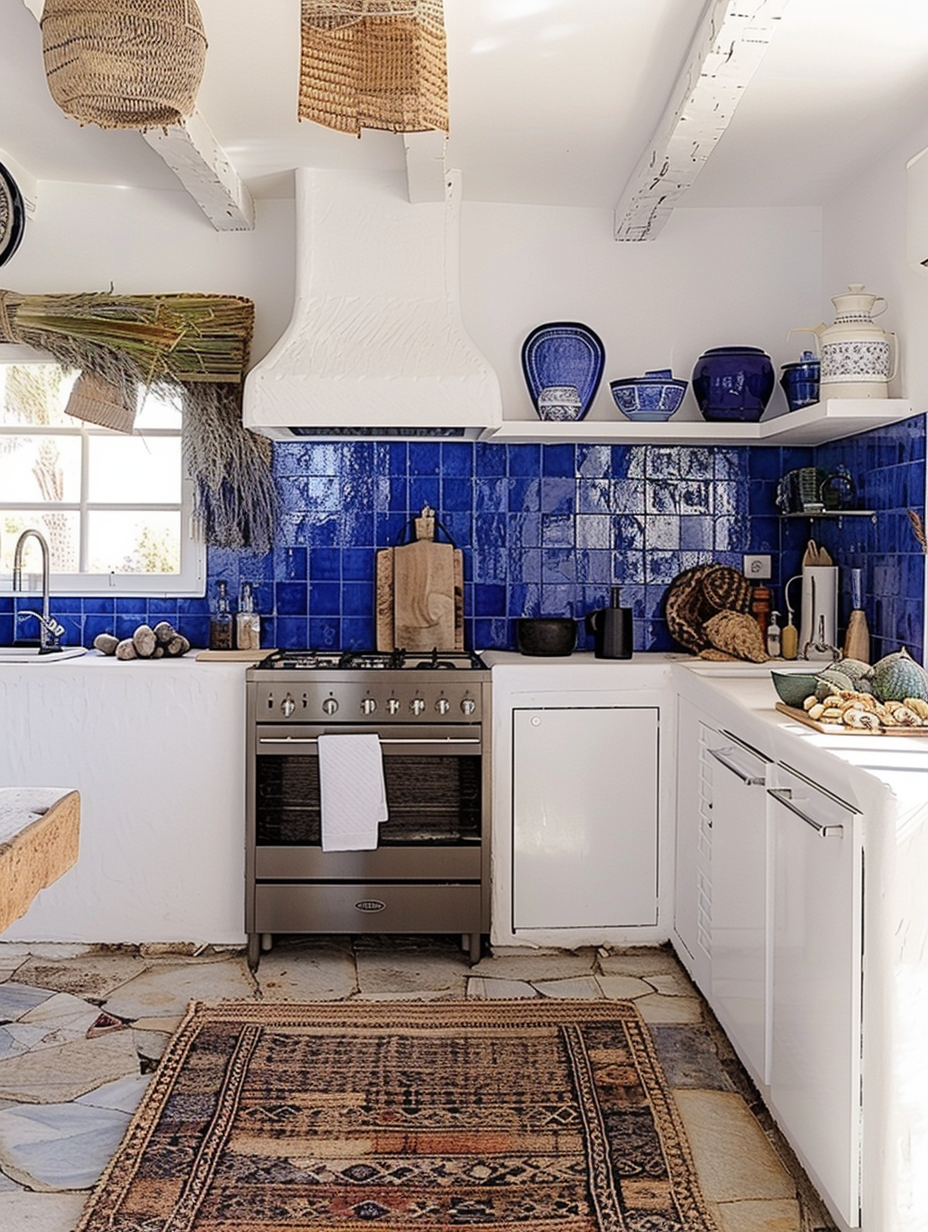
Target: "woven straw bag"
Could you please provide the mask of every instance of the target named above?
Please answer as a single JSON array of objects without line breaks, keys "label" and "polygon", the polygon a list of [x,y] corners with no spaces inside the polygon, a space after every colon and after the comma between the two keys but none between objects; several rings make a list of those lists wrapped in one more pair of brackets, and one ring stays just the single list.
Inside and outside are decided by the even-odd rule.
[{"label": "woven straw bag", "polygon": [[301,64],[298,116],[337,130],[359,134],[362,127],[399,132],[448,131],[447,70],[442,0],[301,0]]},{"label": "woven straw bag", "polygon": [[79,375],[71,391],[65,412],[70,416],[128,434],[133,431],[136,412],[135,408],[127,405],[122,392],[118,387],[92,371],[85,371]]},{"label": "woven straw bag", "polygon": [[45,70],[52,98],[68,117],[105,128],[145,129],[176,124],[193,113],[205,63],[207,44],[202,18],[195,0],[46,0],[41,24]]}]

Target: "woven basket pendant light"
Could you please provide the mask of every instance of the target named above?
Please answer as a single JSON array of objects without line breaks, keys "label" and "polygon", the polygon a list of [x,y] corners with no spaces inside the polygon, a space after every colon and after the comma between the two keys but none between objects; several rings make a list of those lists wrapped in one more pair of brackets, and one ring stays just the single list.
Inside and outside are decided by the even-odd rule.
[{"label": "woven basket pendant light", "polygon": [[302,49],[298,116],[338,130],[359,134],[362,127],[404,133],[431,130],[448,131],[446,43],[441,0],[302,0]]},{"label": "woven basket pendant light", "polygon": [[195,0],[46,0],[41,22],[44,66],[51,96],[66,116],[104,128],[142,129],[175,125],[193,113],[205,63],[207,43],[202,18]]}]

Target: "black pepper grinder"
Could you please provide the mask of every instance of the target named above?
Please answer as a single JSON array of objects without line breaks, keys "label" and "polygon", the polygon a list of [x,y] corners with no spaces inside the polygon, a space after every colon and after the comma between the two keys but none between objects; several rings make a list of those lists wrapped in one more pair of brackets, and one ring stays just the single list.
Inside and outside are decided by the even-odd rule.
[{"label": "black pepper grinder", "polygon": [[607,608],[594,611],[586,619],[587,628],[594,635],[594,657],[606,659],[627,659],[632,657],[633,649],[633,630],[632,609],[620,607],[620,587],[612,586],[610,593],[610,604]]}]

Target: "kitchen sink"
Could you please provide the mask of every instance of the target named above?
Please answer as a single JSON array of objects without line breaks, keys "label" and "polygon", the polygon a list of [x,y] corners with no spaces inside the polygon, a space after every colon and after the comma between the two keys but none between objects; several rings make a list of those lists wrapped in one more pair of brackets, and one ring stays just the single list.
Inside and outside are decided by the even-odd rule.
[{"label": "kitchen sink", "polygon": [[64,647],[52,653],[40,654],[38,646],[11,646],[9,647],[0,647],[0,665],[5,663],[20,664],[49,664],[84,655],[88,651],[83,647]]}]

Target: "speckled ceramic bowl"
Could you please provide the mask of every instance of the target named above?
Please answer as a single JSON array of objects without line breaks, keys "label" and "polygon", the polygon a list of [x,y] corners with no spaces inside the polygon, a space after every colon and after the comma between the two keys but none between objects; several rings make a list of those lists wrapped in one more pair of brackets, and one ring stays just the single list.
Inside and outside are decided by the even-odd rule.
[{"label": "speckled ceramic bowl", "polygon": [[779,671],[773,670],[771,676],[775,690],[780,698],[785,704],[801,709],[805,698],[813,694],[818,683],[818,675],[814,673]]}]

